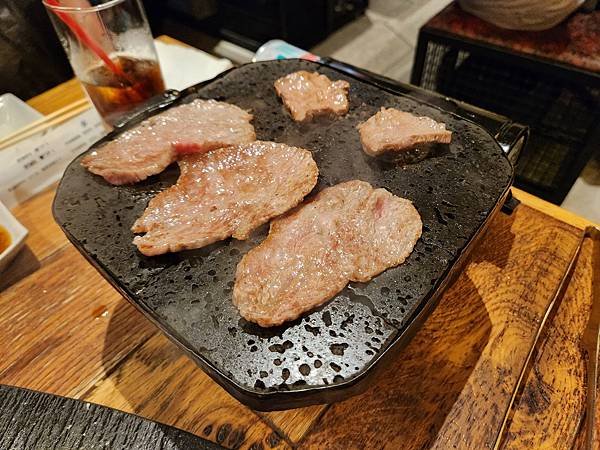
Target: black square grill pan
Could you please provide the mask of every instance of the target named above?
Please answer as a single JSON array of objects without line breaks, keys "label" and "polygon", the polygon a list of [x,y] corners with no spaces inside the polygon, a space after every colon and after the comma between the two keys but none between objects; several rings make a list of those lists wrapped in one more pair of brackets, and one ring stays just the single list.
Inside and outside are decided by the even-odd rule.
[{"label": "black square grill pan", "polygon": [[[54,217],[74,245],[102,273],[105,278],[233,396],[254,409],[275,410],[336,401],[363,390],[376,365],[393,350],[403,347],[435,306],[440,295],[491,217],[506,200],[513,177],[513,167],[494,138],[475,123],[408,96],[398,95],[372,83],[348,75],[329,66],[301,60],[282,60],[249,64],[232,70],[209,82],[188,89],[141,114],[100,141],[93,148],[154,113],[197,98],[216,98],[252,111],[258,139],[281,142],[310,149],[321,173],[314,192],[346,180],[361,179],[412,201],[423,218],[423,236],[406,262],[381,274],[368,283],[352,283],[325,305],[290,323],[269,330],[242,320],[231,300],[236,266],[243,255],[266,237],[268,226],[261,227],[248,241],[226,240],[202,249],[144,258],[132,243],[131,225],[142,213],[151,197],[174,183],[179,175],[176,163],[162,173],[136,185],[114,187],[80,166],[81,154],[68,167],[59,185],[53,207]],[[362,150],[356,126],[384,106],[397,108],[444,122],[453,133],[452,144],[435,148],[427,159],[403,165],[368,157]],[[272,83],[278,78],[296,70],[318,71],[332,78],[350,81],[350,110],[344,117],[323,119],[307,124],[294,123],[275,94]]]}]

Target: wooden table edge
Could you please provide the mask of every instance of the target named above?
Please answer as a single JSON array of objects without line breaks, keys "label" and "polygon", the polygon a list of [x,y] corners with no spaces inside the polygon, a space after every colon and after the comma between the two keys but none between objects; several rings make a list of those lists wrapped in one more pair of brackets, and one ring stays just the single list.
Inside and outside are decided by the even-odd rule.
[{"label": "wooden table edge", "polygon": [[589,226],[595,227],[600,229],[600,225],[593,222],[585,218],[567,210],[558,205],[549,202],[515,187],[511,187],[512,191],[515,198],[519,200],[524,205],[528,206],[578,229],[583,230]]}]

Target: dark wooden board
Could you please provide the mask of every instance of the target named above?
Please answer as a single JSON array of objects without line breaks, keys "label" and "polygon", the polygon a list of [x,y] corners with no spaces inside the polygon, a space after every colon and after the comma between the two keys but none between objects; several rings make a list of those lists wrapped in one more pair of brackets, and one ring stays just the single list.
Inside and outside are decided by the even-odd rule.
[{"label": "dark wooden board", "polygon": [[381,371],[377,382],[364,394],[330,406],[302,441],[300,448],[309,450],[379,448],[400,449],[470,449],[477,450],[494,448],[498,433],[508,411],[510,400],[538,330],[579,243],[577,230],[527,207],[519,206],[512,216],[498,214],[474,252],[464,272],[445,294],[438,307],[412,341],[397,357],[391,366]]},{"label": "dark wooden board", "polygon": [[45,393],[8,386],[0,385],[0,448],[4,450],[21,449],[25,450],[42,449],[78,449],[149,449],[180,450],[184,449],[217,450],[223,448],[216,444],[175,428],[147,420],[137,416],[98,405]]},{"label": "dark wooden board", "polygon": [[[532,362],[523,380],[523,388],[514,405],[506,435],[501,448],[505,450],[523,450],[535,448],[544,448],[558,450],[583,449],[586,401],[588,393],[586,383],[586,355],[582,342],[594,299],[593,294],[593,271],[598,269],[600,262],[593,259],[593,246],[600,244],[589,238],[584,241],[574,270],[564,295],[560,300],[555,315],[541,339]],[[596,441],[594,449],[600,448],[600,441]]]}]

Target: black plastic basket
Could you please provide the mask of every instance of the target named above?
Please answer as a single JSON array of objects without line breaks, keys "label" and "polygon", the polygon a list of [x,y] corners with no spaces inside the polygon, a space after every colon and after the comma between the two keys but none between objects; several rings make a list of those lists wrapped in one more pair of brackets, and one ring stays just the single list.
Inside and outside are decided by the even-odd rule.
[{"label": "black plastic basket", "polygon": [[516,185],[543,198],[558,204],[562,202],[581,171],[594,151],[600,147],[598,126],[600,115],[600,77],[595,74],[588,74],[579,70],[538,58],[526,56],[491,45],[473,41],[424,27],[420,32],[418,49],[412,76],[412,83],[511,118],[530,127],[530,139],[516,167]]}]

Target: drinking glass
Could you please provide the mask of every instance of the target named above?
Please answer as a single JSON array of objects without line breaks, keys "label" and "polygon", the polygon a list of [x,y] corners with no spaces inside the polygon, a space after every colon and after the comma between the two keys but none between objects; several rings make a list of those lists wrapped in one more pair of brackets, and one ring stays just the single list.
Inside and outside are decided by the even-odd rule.
[{"label": "drinking glass", "polygon": [[164,84],[154,44],[146,16],[140,0],[97,0],[92,2],[88,0],[43,0],[55,29],[76,75],[83,85],[89,97],[104,120],[112,126],[119,122],[124,114],[145,100],[164,91]]}]

